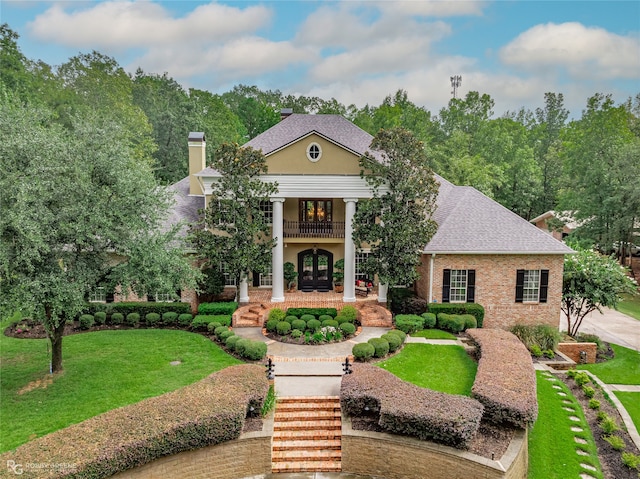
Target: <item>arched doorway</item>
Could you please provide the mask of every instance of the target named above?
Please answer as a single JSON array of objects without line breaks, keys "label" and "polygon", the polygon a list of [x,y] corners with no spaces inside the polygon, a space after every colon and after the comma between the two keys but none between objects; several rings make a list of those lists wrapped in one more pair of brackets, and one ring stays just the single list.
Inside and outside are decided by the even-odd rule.
[{"label": "arched doorway", "polygon": [[326,250],[314,248],[302,251],[298,255],[298,264],[299,280],[298,289],[301,291],[328,291],[332,289],[333,254]]}]

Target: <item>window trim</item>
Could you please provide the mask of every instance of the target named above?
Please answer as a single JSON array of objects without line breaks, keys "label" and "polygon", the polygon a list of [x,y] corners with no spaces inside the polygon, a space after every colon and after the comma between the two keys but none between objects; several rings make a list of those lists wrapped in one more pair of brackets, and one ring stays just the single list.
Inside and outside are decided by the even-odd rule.
[{"label": "window trim", "polygon": [[[475,269],[452,269],[448,268],[443,270],[442,293],[442,302],[445,303],[461,304],[468,303],[475,303],[475,293],[476,271]],[[457,301],[451,301],[451,271],[465,271],[466,277],[465,300],[463,301],[455,300]]]},{"label": "window trim", "polygon": [[306,149],[306,153],[307,159],[313,163],[317,162],[321,159],[322,155],[322,149],[320,145],[316,142],[311,142]]},{"label": "window trim", "polygon": [[[522,269],[517,269],[516,274],[515,303],[532,304],[539,304],[547,302],[548,294],[548,290],[549,270],[547,269],[528,270]],[[527,300],[524,299],[525,293],[525,283],[527,272],[531,272],[535,271],[539,272],[538,297],[537,301]]]}]

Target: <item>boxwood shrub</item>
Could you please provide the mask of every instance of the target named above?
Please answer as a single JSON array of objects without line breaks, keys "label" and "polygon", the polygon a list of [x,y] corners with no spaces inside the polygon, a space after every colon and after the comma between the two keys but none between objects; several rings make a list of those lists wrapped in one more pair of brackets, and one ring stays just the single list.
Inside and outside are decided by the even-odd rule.
[{"label": "boxwood shrub", "polygon": [[212,334],[214,334],[216,328],[223,326],[221,324],[215,321],[210,323],[207,326],[207,331]]},{"label": "boxwood shrub", "polygon": [[306,325],[306,329],[313,332],[321,328],[322,324],[319,320],[313,319],[308,321]]},{"label": "boxwood shrub", "polygon": [[157,325],[160,321],[161,316],[157,313],[147,313],[145,316],[145,322],[147,325],[152,327]]},{"label": "boxwood shrub", "polygon": [[119,313],[115,312],[117,313],[112,313],[110,317],[110,323],[116,325],[123,324],[124,320],[124,315],[121,313]]},{"label": "boxwood shrub", "polygon": [[461,315],[457,315],[444,313],[439,313],[437,316],[437,324],[438,328],[447,331],[454,333],[458,333],[464,330],[465,326],[465,319]]},{"label": "boxwood shrub", "polygon": [[392,353],[398,350],[402,344],[404,342],[399,335],[389,332],[382,335],[381,338],[385,339],[389,345],[389,352]]},{"label": "boxwood shrub", "polygon": [[423,328],[426,329],[431,329],[435,327],[437,322],[437,319],[435,314],[426,312],[428,313],[424,313],[420,316],[423,318]]},{"label": "boxwood shrub", "polygon": [[[318,319],[312,314],[304,314],[300,316],[300,319],[305,321],[306,322],[310,320]],[[324,315],[322,316],[327,316],[325,315]],[[332,317],[331,319],[333,319]]]},{"label": "boxwood shrub", "polygon": [[175,312],[179,314],[184,313],[189,313],[191,310],[191,306],[189,303],[179,302],[120,302],[118,303],[109,303],[107,306],[107,312],[117,312],[121,313],[125,316],[130,313],[137,313],[142,317],[146,316],[146,314],[154,312],[161,315],[167,312]]},{"label": "boxwood shrub", "polygon": [[294,321],[300,319],[296,316],[292,315],[287,315],[284,319],[284,321],[289,322],[287,323],[292,324],[293,322]]},{"label": "boxwood shrub", "polygon": [[267,344],[261,341],[257,341],[249,340],[242,354],[243,357],[249,360],[259,360],[263,359],[266,355],[267,351]]},{"label": "boxwood shrub", "polygon": [[227,315],[209,315],[197,314],[193,319],[191,323],[191,328],[195,330],[206,330],[208,325],[213,322],[217,322],[222,326],[231,326],[231,316]]},{"label": "boxwood shrub", "polygon": [[178,313],[174,312],[167,312],[162,314],[161,319],[161,324],[167,326],[172,326],[176,324],[178,316]]},{"label": "boxwood shrub", "polygon": [[367,342],[368,343],[358,343],[353,346],[352,350],[352,354],[355,360],[362,361],[366,361],[370,359],[374,356],[375,351],[375,347],[371,344]]},{"label": "boxwood shrub", "polygon": [[242,356],[247,346],[247,345],[252,341],[246,338],[242,338],[238,340],[237,340],[235,344],[235,352]]},{"label": "boxwood shrub", "polygon": [[235,335],[235,334],[232,330],[228,330],[228,328],[226,331],[222,331],[221,333],[216,335],[219,341],[226,344],[226,339],[228,339],[230,337]]},{"label": "boxwood shrub", "polygon": [[402,343],[404,343],[407,335],[403,331],[396,329],[394,329],[389,331],[385,334],[394,334],[398,336],[401,340]]},{"label": "boxwood shrub", "polygon": [[300,338],[302,335],[303,334],[301,330],[297,329],[293,329],[290,333],[290,336],[295,339]]},{"label": "boxwood shrub", "polygon": [[465,331],[467,329],[476,328],[477,326],[477,321],[475,317],[475,316],[469,314],[465,314],[460,316],[463,318],[465,324],[464,327]]},{"label": "boxwood shrub", "polygon": [[94,314],[94,317],[95,321],[98,325],[102,325],[106,323],[107,314],[103,311],[99,311]]},{"label": "boxwood shrub", "polygon": [[218,337],[222,332],[227,331],[229,330],[227,326],[222,326],[222,325],[220,326],[215,328],[214,331],[215,336]]},{"label": "boxwood shrub", "polygon": [[291,329],[291,324],[285,321],[282,321],[277,323],[276,328],[276,332],[280,335],[285,335],[289,333]]},{"label": "boxwood shrub", "polygon": [[234,351],[235,349],[235,344],[241,339],[242,339],[240,336],[236,335],[232,335],[225,339],[225,345],[229,350]]},{"label": "boxwood shrub", "polygon": [[349,305],[345,305],[340,311],[340,316],[346,319],[347,321],[352,323],[356,321],[358,317],[358,310],[353,306]]},{"label": "boxwood shrub", "polygon": [[399,314],[394,319],[396,328],[406,333],[406,334],[410,334],[423,329],[423,318],[420,316],[412,314]]},{"label": "boxwood shrub", "polygon": [[130,313],[126,315],[125,319],[125,323],[130,326],[137,326],[140,322],[140,314],[136,313]]},{"label": "boxwood shrub", "polygon": [[369,344],[373,345],[374,349],[374,357],[379,358],[385,357],[389,352],[390,347],[388,341],[381,337],[379,338],[370,338],[368,341]]},{"label": "boxwood shrub", "polygon": [[355,325],[352,324],[348,322],[344,322],[339,325],[339,329],[343,332],[345,336],[349,336],[355,334],[356,329]]},{"label": "boxwood shrub", "polygon": [[326,315],[320,315],[317,319],[322,322],[326,320],[333,320],[334,318],[334,317],[324,314]]},{"label": "boxwood shrub", "polygon": [[337,308],[310,308],[303,307],[299,308],[287,308],[287,314],[296,316],[300,318],[304,314],[310,314],[317,318],[322,315],[329,315],[333,317],[337,315]]},{"label": "boxwood shrub", "polygon": [[268,321],[273,321],[271,320],[279,321],[283,321],[286,316],[286,314],[282,309],[278,308],[274,308],[270,310],[268,317]]},{"label": "boxwood shrub", "polygon": [[216,302],[212,303],[201,303],[198,307],[198,314],[215,315],[231,315],[237,310],[238,306],[238,302]]},{"label": "boxwood shrub", "polygon": [[331,320],[326,320],[322,322],[322,327],[332,327],[337,328],[339,325],[338,321],[337,321],[333,319],[329,319]]},{"label": "boxwood shrub", "polygon": [[94,324],[95,323],[94,316],[89,314],[82,314],[79,319],[80,328],[84,330],[90,329]]},{"label": "boxwood shrub", "polygon": [[270,319],[266,322],[266,326],[265,326],[268,332],[276,332],[276,327],[279,322],[282,322],[277,319]]},{"label": "boxwood shrub", "polygon": [[437,317],[439,313],[456,314],[471,314],[476,318],[477,326],[478,328],[482,328],[485,311],[481,304],[474,303],[429,303],[428,308],[428,312],[435,314]]},{"label": "boxwood shrub", "polygon": [[306,320],[302,319],[295,319],[295,320],[291,322],[291,325],[292,329],[296,330],[304,331],[306,328]]},{"label": "boxwood shrub", "polygon": [[193,319],[193,315],[190,313],[183,313],[178,315],[177,322],[179,326],[186,327],[190,326]]}]

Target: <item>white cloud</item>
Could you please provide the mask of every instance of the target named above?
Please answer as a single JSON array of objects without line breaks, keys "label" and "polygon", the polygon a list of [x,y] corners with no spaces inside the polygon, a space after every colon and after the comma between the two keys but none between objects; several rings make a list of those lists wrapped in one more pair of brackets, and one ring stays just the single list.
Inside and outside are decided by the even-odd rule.
[{"label": "white cloud", "polygon": [[586,27],[579,23],[572,23],[538,25],[521,34],[509,44],[501,49],[500,58],[504,64],[514,66],[528,71],[561,69],[578,79],[596,78],[640,78],[640,40],[636,37],[618,35],[597,27]]},{"label": "white cloud", "polygon": [[264,6],[253,6],[241,9],[213,3],[199,6],[182,18],[172,18],[167,10],[159,4],[147,1],[110,1],[105,3],[92,4],[92,8],[68,11],[62,5],[56,4],[37,17],[29,25],[30,32],[38,39],[52,41],[69,46],[86,48],[88,44],[95,48],[120,48],[165,46],[183,43],[198,44],[222,40],[257,30],[271,21],[272,11]]},{"label": "white cloud", "polygon": [[425,0],[420,1],[382,1],[376,4],[382,12],[398,15],[409,16],[448,17],[454,16],[473,15],[481,15],[486,2],[480,1],[461,1]]}]

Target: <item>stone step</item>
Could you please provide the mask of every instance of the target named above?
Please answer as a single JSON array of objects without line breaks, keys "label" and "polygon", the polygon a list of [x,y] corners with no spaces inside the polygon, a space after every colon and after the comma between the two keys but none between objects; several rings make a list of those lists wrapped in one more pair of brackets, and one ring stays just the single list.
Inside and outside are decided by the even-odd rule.
[{"label": "stone step", "polygon": [[341,461],[324,461],[320,462],[308,461],[295,461],[297,462],[281,463],[272,463],[272,473],[289,473],[312,472],[341,472]]},{"label": "stone step", "polygon": [[330,419],[338,419],[342,416],[339,410],[321,410],[321,409],[302,411],[281,411],[277,409],[276,410],[274,418],[276,422],[305,421],[316,421]]},{"label": "stone step", "polygon": [[335,420],[322,420],[288,421],[280,423],[274,421],[274,431],[299,430],[309,430],[313,429],[318,430],[341,430],[341,422],[340,418]]},{"label": "stone step", "polygon": [[277,440],[274,436],[273,451],[293,451],[330,450],[341,450],[341,439],[336,439],[319,440],[311,439],[303,439],[293,438],[285,440]]},{"label": "stone step", "polygon": [[282,450],[280,451],[273,451],[272,456],[272,463],[303,461],[325,462],[334,461],[341,461],[341,450]]},{"label": "stone step", "polygon": [[314,440],[323,441],[337,439],[341,439],[341,430],[333,429],[328,430],[316,429],[310,429],[306,430],[284,430],[274,431],[273,436],[273,441],[300,440]]}]

